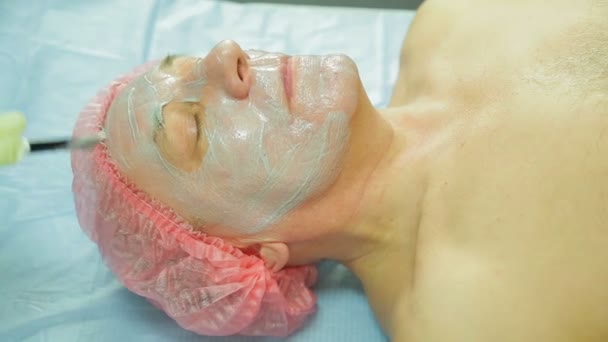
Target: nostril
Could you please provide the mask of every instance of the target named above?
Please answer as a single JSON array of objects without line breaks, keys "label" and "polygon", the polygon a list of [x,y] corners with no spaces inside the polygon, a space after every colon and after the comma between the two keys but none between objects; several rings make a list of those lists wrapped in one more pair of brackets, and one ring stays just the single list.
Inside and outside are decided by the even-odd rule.
[{"label": "nostril", "polygon": [[239,57],[237,61],[237,72],[238,76],[241,81],[244,81],[246,69],[245,65],[241,57]]}]

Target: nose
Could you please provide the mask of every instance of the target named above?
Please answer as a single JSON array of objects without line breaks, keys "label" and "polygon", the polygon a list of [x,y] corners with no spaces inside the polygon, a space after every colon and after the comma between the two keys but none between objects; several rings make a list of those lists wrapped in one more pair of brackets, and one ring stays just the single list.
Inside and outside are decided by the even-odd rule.
[{"label": "nose", "polygon": [[233,41],[226,40],[221,42],[212,49],[207,57],[209,65],[209,70],[210,76],[216,78],[223,84],[224,88],[229,95],[237,99],[243,99],[247,97],[249,93],[251,79],[249,73],[248,57],[238,44]]}]

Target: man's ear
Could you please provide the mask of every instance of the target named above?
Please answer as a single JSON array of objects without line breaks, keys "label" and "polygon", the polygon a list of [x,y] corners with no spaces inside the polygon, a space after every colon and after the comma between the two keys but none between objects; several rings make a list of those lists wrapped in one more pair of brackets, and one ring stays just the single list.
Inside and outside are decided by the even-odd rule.
[{"label": "man's ear", "polygon": [[289,250],[288,246],[284,243],[278,242],[261,242],[260,245],[259,253],[261,257],[264,261],[265,265],[274,272],[277,272],[284,268],[289,260]]}]

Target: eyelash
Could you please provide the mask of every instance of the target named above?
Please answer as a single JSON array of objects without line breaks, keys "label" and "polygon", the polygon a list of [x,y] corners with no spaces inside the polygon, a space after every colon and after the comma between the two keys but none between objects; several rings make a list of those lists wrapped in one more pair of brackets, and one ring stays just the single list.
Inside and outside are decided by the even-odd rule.
[{"label": "eyelash", "polygon": [[194,112],[193,114],[196,126],[196,129],[197,143],[200,139],[200,129],[201,131],[199,117],[197,112]]}]

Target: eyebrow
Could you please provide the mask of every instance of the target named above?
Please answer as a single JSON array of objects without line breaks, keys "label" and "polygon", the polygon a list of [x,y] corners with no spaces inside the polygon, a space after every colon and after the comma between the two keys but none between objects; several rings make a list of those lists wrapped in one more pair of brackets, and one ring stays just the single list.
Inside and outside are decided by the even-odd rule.
[{"label": "eyebrow", "polygon": [[180,56],[176,54],[168,54],[166,57],[161,60],[160,64],[160,68],[161,70],[165,70],[173,65],[174,60]]}]

